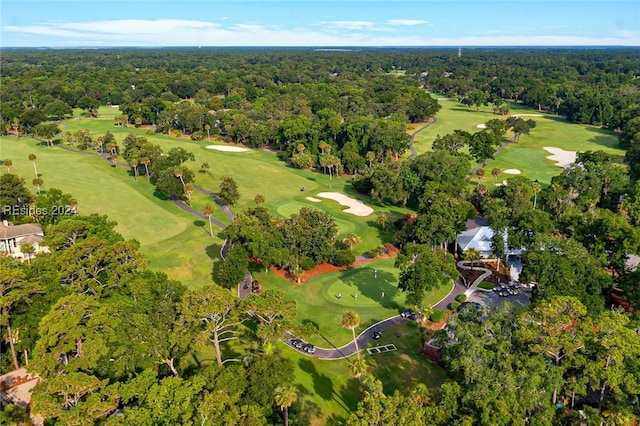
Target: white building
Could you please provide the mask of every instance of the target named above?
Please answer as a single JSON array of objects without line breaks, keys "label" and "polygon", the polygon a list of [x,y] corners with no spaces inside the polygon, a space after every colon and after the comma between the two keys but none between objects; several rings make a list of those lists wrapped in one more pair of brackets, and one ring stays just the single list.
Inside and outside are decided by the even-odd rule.
[{"label": "white building", "polygon": [[22,252],[21,247],[25,244],[31,244],[34,249],[34,254],[44,252],[48,252],[48,247],[40,245],[44,235],[41,225],[36,223],[30,223],[18,225],[14,225],[4,220],[0,224],[0,253],[3,255],[8,255],[25,260],[27,255]]}]

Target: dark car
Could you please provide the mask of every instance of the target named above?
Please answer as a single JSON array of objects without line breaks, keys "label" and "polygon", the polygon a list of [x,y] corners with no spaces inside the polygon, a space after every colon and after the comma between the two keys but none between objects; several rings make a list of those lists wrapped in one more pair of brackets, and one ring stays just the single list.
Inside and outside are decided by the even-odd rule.
[{"label": "dark car", "polygon": [[299,349],[303,347],[304,346],[304,342],[300,339],[292,339],[291,341],[291,345]]},{"label": "dark car", "polygon": [[302,349],[303,351],[308,353],[311,354],[315,353],[316,349],[314,345],[310,344],[305,344]]},{"label": "dark car", "polygon": [[409,318],[412,313],[412,311],[408,309],[405,309],[405,310],[401,312],[400,316],[404,318]]},{"label": "dark car", "polygon": [[374,331],[372,336],[374,340],[377,340],[381,338],[382,336],[382,332],[377,330],[375,331]]}]

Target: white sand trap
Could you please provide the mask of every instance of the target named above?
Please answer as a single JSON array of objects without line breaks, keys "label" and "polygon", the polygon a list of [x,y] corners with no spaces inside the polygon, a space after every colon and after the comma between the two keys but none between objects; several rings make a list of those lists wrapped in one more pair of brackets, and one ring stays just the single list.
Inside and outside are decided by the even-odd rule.
[{"label": "white sand trap", "polygon": [[441,97],[436,99],[439,101],[450,101],[450,98],[444,97]]},{"label": "white sand trap", "polygon": [[209,149],[228,152],[240,152],[249,151],[247,150],[249,149],[240,147],[232,146],[213,145],[209,145],[205,148]]},{"label": "white sand trap", "polygon": [[360,201],[349,197],[343,194],[335,192],[324,192],[316,194],[318,197],[330,199],[337,201],[341,205],[349,207],[349,208],[342,211],[358,216],[367,216],[374,212],[374,210]]},{"label": "white sand trap", "polygon": [[319,199],[314,197],[306,197],[306,199],[312,202],[320,202],[323,201]]},{"label": "white sand trap", "polygon": [[506,169],[508,170],[504,170],[503,173],[508,174],[514,175],[518,175],[521,174],[521,170],[517,169]]},{"label": "white sand trap", "polygon": [[476,127],[480,129],[485,129],[487,128],[486,124],[482,123],[483,124],[478,124]]},{"label": "white sand trap", "polygon": [[542,148],[553,155],[545,157],[551,160],[556,162],[556,165],[563,168],[567,168],[576,161],[577,155],[577,151],[567,151],[560,148],[554,147],[544,147]]}]

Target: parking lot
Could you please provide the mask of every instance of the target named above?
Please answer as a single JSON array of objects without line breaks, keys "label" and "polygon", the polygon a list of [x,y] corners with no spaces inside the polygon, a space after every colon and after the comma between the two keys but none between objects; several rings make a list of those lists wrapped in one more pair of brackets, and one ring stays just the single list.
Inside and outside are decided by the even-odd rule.
[{"label": "parking lot", "polygon": [[[474,302],[496,306],[504,302],[508,302],[515,306],[523,306],[529,303],[531,295],[531,289],[524,286],[518,287],[510,287],[505,284],[505,288],[498,287],[500,290],[487,291],[479,289],[469,296],[468,301],[470,302]],[[510,294],[508,290],[509,290],[515,294]],[[501,292],[504,296],[499,296]]]}]

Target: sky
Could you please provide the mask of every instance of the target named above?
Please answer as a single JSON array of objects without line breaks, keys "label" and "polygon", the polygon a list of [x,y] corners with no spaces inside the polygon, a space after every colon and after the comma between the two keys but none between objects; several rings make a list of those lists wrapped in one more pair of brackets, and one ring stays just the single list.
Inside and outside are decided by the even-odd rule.
[{"label": "sky", "polygon": [[226,46],[368,46],[372,47],[395,46],[640,46],[640,1],[518,0],[465,1],[405,0],[348,0],[344,1],[304,0],[291,1],[279,0],[254,1],[238,0],[78,0],[65,1],[44,0],[0,0],[0,47]]}]

